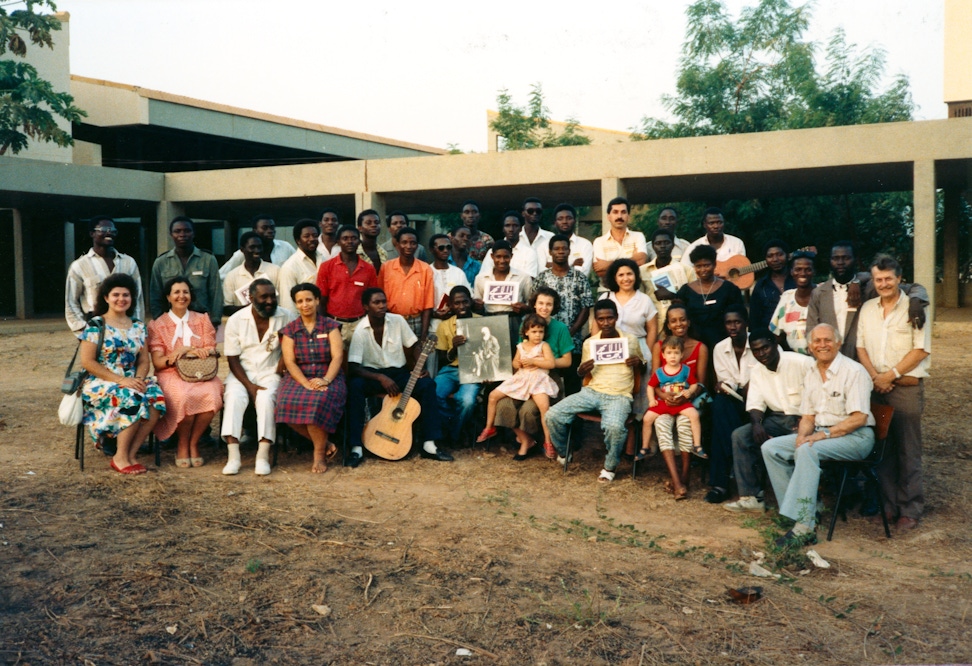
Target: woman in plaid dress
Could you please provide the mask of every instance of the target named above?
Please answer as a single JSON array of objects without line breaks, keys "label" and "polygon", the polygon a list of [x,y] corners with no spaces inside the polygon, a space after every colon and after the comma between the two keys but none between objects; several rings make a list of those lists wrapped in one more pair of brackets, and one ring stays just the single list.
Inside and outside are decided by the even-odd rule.
[{"label": "woman in plaid dress", "polygon": [[290,294],[300,316],[280,331],[282,357],[288,371],[280,382],[275,410],[276,421],[288,425],[299,434],[311,440],[314,446],[313,473],[323,473],[337,452],[336,446],[328,441],[343,413],[347,394],[345,379],[342,372],[343,346],[339,323],[318,314],[321,292],[315,284],[302,283],[294,286]]}]

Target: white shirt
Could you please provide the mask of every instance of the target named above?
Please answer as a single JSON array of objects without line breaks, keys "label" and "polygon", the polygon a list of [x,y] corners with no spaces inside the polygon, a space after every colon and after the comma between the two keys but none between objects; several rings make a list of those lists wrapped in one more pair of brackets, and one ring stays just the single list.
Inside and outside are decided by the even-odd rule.
[{"label": "white shirt", "polygon": [[348,362],[359,364],[372,369],[402,368],[406,366],[405,348],[413,346],[418,339],[404,317],[388,312],[385,316],[385,321],[381,347],[377,344],[369,317],[365,315],[360,321],[351,339],[348,354]]},{"label": "white shirt", "polygon": [[835,425],[846,419],[852,413],[861,412],[867,415],[866,425],[873,426],[875,421],[870,408],[871,393],[873,385],[868,373],[862,365],[838,352],[834,360],[826,370],[826,382],[822,379],[816,363],[811,366],[804,379],[804,391],[800,409],[800,414],[815,416],[815,426],[820,427],[827,427]]},{"label": "white shirt", "polygon": [[738,361],[733,347],[731,338],[727,337],[715,345],[712,356],[715,374],[718,382],[724,382],[734,389],[745,386],[750,382],[751,370],[755,365],[759,365],[752,353],[749,346],[748,338],[746,339],[744,351]]},{"label": "white shirt", "polygon": [[[456,266],[450,265],[445,269],[438,269],[432,264],[433,280],[435,293],[434,296],[434,309],[439,309],[444,297],[447,297],[453,287],[461,285],[468,288],[472,291],[464,272]],[[433,317],[430,322],[429,332],[435,332],[442,320],[437,319]]]},{"label": "white shirt", "polygon": [[679,262],[687,252],[690,245],[689,241],[680,238],[676,236],[675,238],[671,255],[674,261]]},{"label": "white shirt", "polygon": [[[519,285],[517,302],[528,302],[533,293],[531,276],[511,268],[504,281],[516,281]],[[487,282],[497,281],[491,269],[489,273],[482,271],[476,276],[473,293],[473,298],[483,300]],[[485,310],[486,314],[508,313],[513,311],[511,306],[495,304],[485,304]]]},{"label": "white shirt", "polygon": [[134,317],[140,320],[144,317],[143,311],[144,294],[141,287],[141,280],[138,266],[132,257],[116,251],[114,258],[114,269],[109,272],[106,260],[99,255],[91,248],[87,253],[71,263],[67,274],[65,292],[65,318],[70,329],[78,335],[88,326],[85,314],[92,314],[97,304],[97,293],[102,282],[112,273],[121,273],[128,274],[134,279],[138,292]]},{"label": "white shirt", "polygon": [[833,283],[833,299],[835,315],[839,330],[842,338],[846,338],[846,332],[847,316],[849,312],[853,312],[857,310],[856,308],[850,308],[847,301],[848,293],[848,284],[841,284],[834,280]]},{"label": "white shirt", "polygon": [[279,274],[278,293],[278,304],[290,310],[296,310],[290,292],[295,285],[303,282],[315,284],[318,270],[318,263],[302,251],[298,250],[281,266]]},{"label": "white shirt", "polygon": [[643,233],[626,229],[621,242],[617,242],[612,236],[610,231],[606,234],[595,239],[592,246],[594,259],[612,261],[619,258],[630,258],[637,253],[645,253],[649,259],[654,258],[654,252],[649,248]]},{"label": "white shirt", "polygon": [[807,372],[815,366],[815,361],[810,357],[794,352],[780,351],[780,360],[775,372],[758,362],[751,367],[749,387],[747,395],[746,410],[757,410],[763,412],[767,410],[792,416],[801,415],[800,409]]},{"label": "white shirt", "polygon": [[[528,243],[521,239],[513,249],[510,265],[511,269],[515,269],[522,273],[526,274],[532,278],[536,277],[540,271],[537,255]],[[479,275],[489,275],[493,272],[494,264],[492,257],[492,252],[488,252],[484,257]]]},{"label": "white shirt", "polygon": [[[570,241],[570,251],[568,259],[568,265],[582,273],[586,277],[590,275],[594,256],[593,249],[593,244],[585,238],[576,234],[572,234],[569,239]],[[546,269],[551,262],[551,258],[549,252],[549,240],[542,248],[535,248],[538,259],[539,271],[541,272]],[[582,264],[574,264],[579,258]]]},{"label": "white shirt", "polygon": [[330,251],[328,251],[324,243],[324,235],[320,234],[317,249],[317,261],[318,265],[326,261],[339,255],[341,249],[340,244],[336,242]]},{"label": "white shirt", "polygon": [[[730,257],[738,255],[745,256],[746,252],[745,246],[742,240],[729,234],[724,234],[724,239],[722,245],[717,251],[716,261],[727,261]],[[706,234],[700,238],[688,245],[683,251],[681,259],[681,263],[687,266],[693,266],[689,258],[692,250],[701,245],[710,245]]]},{"label": "white shirt", "polygon": [[241,364],[248,378],[256,384],[267,378],[276,375],[278,363],[281,356],[280,342],[278,332],[295,318],[294,313],[279,307],[269,321],[268,328],[261,340],[258,334],[252,306],[241,309],[228,318],[225,325],[224,352],[225,356],[238,356]]},{"label": "white shirt", "polygon": [[520,231],[518,246],[525,243],[529,245],[536,255],[538,260],[538,270],[537,274],[546,268],[547,256],[549,241],[553,236],[554,232],[545,230],[540,227],[533,242],[530,242],[526,233],[525,228]]},{"label": "white shirt", "polygon": [[606,297],[615,303],[618,309],[618,315],[616,326],[618,330],[640,339],[647,338],[646,322],[657,317],[657,310],[650,298],[641,291],[635,291],[634,296],[622,305],[618,299],[616,293],[611,293]]},{"label": "white shirt", "polygon": [[[271,263],[279,267],[296,251],[294,247],[285,241],[275,240],[273,248],[271,252]],[[219,270],[220,278],[225,280],[225,276],[233,269],[239,266],[245,261],[241,250],[236,250],[230,258]]]},{"label": "white shirt", "polygon": [[658,331],[663,326],[668,309],[671,304],[671,300],[661,300],[656,295],[656,287],[663,286],[673,293],[689,282],[695,279],[693,268],[685,266],[677,261],[674,257],[666,267],[656,268],[657,257],[640,267],[642,282],[641,290],[648,294],[655,305],[658,312]]},{"label": "white shirt", "polygon": [[223,296],[224,306],[238,306],[249,305],[249,294],[239,294],[240,289],[248,288],[252,281],[258,278],[265,278],[270,280],[279,291],[278,281],[280,269],[275,265],[262,260],[255,273],[251,275],[246,269],[245,264],[241,264],[236,268],[230,271],[223,280]]},{"label": "white shirt", "polygon": [[[927,325],[918,331],[911,326],[909,312],[910,300],[904,292],[899,290],[898,298],[892,310],[886,318],[879,298],[871,299],[863,304],[858,318],[856,346],[864,349],[877,372],[881,373],[889,371],[911,351],[917,348],[931,353],[931,327]],[[904,374],[918,378],[927,377],[930,364],[930,355],[919,363],[917,367]]]}]

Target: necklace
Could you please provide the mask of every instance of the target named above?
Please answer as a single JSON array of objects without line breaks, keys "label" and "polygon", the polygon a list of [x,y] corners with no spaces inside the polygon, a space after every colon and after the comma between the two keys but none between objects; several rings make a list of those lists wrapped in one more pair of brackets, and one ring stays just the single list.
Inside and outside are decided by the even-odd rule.
[{"label": "necklace", "polygon": [[715,282],[713,279],[712,285],[708,291],[702,291],[703,287],[703,283],[700,279],[699,284],[700,288],[700,292],[703,297],[703,303],[707,306],[716,304],[716,299],[709,299],[709,296],[712,292],[715,287]]}]

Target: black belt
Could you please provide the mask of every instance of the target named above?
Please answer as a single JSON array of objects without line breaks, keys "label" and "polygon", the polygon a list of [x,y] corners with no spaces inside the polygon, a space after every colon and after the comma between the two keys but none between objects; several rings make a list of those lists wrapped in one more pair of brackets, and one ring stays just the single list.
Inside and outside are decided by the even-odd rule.
[{"label": "black belt", "polygon": [[350,318],[332,317],[337,321],[343,323],[354,323],[359,321],[363,318],[363,314],[362,316],[354,318]]}]

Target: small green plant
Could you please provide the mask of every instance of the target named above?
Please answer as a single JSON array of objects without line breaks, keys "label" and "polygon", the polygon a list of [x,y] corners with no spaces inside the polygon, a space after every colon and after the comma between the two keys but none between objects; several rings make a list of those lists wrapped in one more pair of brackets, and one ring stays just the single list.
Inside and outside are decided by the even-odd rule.
[{"label": "small green plant", "polygon": [[261,568],[262,564],[261,560],[254,558],[247,561],[245,568],[247,572],[252,574],[257,572]]}]

